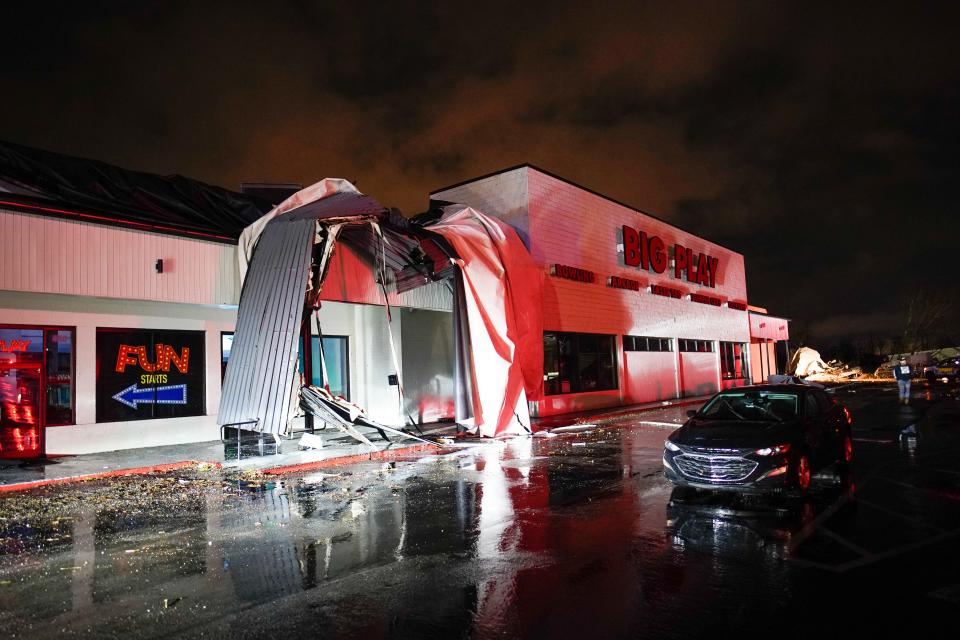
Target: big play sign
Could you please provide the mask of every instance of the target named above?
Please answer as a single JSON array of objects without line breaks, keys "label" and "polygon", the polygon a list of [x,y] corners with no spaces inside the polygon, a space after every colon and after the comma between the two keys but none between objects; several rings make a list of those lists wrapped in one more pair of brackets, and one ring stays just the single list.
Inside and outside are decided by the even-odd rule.
[{"label": "big play sign", "polygon": [[697,252],[679,243],[669,246],[658,236],[653,236],[623,224],[622,231],[623,258],[625,265],[660,274],[665,273],[669,265],[671,253],[673,257],[673,274],[675,278],[684,279],[692,283],[709,287],[716,287],[716,277],[720,260],[703,252]]}]

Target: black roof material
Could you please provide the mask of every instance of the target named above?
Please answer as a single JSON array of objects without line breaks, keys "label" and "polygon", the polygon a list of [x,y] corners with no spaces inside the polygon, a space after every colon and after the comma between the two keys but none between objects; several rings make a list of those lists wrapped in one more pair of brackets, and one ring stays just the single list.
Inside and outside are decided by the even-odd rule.
[{"label": "black roof material", "polygon": [[180,176],[164,176],[125,169],[99,161],[74,157],[0,141],[0,205],[39,214],[135,228],[224,242],[235,242],[244,228],[270,210],[273,206],[264,199],[232,191]]}]

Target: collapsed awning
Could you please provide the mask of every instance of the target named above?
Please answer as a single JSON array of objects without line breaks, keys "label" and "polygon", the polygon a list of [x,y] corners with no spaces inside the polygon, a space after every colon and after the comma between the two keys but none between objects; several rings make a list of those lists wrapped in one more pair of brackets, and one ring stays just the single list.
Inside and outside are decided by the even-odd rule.
[{"label": "collapsed awning", "polygon": [[341,241],[369,263],[381,285],[388,314],[387,284],[402,289],[441,279],[454,280],[457,369],[457,421],[482,436],[530,432],[527,396],[538,392],[542,384],[542,277],[515,231],[504,222],[467,207],[448,207],[439,220],[428,226],[413,223],[361,193],[345,181],[328,179],[299,192],[249,227],[241,236],[241,273],[245,273],[230,363],[226,370],[218,423],[285,435],[300,390],[296,375],[297,337],[319,300],[330,257]]}]

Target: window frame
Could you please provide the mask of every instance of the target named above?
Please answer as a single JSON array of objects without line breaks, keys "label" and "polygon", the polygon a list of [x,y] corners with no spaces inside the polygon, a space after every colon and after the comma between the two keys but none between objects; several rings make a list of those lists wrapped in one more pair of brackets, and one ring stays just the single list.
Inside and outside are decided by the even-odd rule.
[{"label": "window frame", "polygon": [[[556,396],[586,393],[599,393],[619,390],[620,386],[616,334],[558,331],[543,331],[544,347],[544,396]],[[598,388],[584,389],[582,380],[581,357],[593,354],[597,357],[597,366],[601,368],[603,356],[607,355],[610,361],[611,385]],[[561,387],[555,391],[550,389],[552,381],[546,380],[548,370],[546,342],[551,337],[557,341],[556,355],[557,359],[556,368],[558,374],[557,383]],[[598,348],[600,339],[609,340],[609,353],[600,350],[592,351],[582,351],[580,347],[582,338],[592,338],[598,340]],[[567,358],[575,367],[575,378],[571,375],[565,376],[564,368],[561,363],[563,358]],[[576,347],[567,354],[562,354],[561,339],[572,340]],[[570,387],[569,391],[562,391],[562,385],[564,381],[568,382]],[[599,377],[594,381],[599,384]]]},{"label": "window frame", "polygon": [[[721,376],[722,380],[751,380],[750,364],[748,356],[749,345],[746,343],[730,341],[719,341],[720,364]],[[736,346],[740,346],[740,356],[741,376],[736,376],[736,365],[737,357],[735,351]],[[726,362],[729,355],[730,361]],[[727,366],[732,364],[732,368]]]},{"label": "window frame", "polygon": [[[349,359],[350,351],[350,339],[349,335],[330,334],[311,334],[311,351],[315,342],[322,347],[321,339],[333,339],[342,340],[344,344],[343,368],[344,392],[342,397],[349,401],[351,392],[350,373],[350,363]],[[313,375],[318,375],[322,378],[323,373],[322,369],[322,365],[319,359],[312,360]],[[298,372],[303,376],[303,362],[301,356],[302,340],[298,342]],[[322,384],[327,384],[328,381],[321,380]],[[313,379],[309,382],[313,385]]]},{"label": "window frame", "polygon": [[[626,352],[674,352],[673,346],[674,339],[670,338],[654,336],[622,335],[623,349]],[[656,341],[657,348],[651,348],[652,341]],[[638,348],[640,341],[643,341],[644,348]]]},{"label": "window frame", "polygon": [[678,350],[682,353],[716,353],[715,340],[700,339],[678,338]]}]

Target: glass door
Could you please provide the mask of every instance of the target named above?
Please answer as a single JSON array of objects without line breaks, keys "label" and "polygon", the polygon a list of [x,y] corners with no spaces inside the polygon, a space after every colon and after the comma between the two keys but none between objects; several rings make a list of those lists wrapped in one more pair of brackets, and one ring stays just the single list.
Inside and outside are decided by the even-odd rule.
[{"label": "glass door", "polygon": [[27,458],[40,456],[43,452],[41,441],[43,425],[43,408],[41,386],[41,364],[21,363],[0,360],[0,458]]},{"label": "glass door", "polygon": [[44,441],[45,427],[53,425],[69,425],[74,423],[74,330],[69,328],[0,325],[0,458],[36,458],[45,455]]}]

